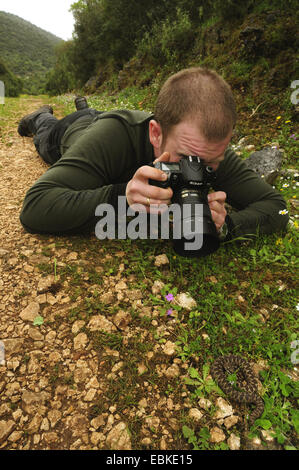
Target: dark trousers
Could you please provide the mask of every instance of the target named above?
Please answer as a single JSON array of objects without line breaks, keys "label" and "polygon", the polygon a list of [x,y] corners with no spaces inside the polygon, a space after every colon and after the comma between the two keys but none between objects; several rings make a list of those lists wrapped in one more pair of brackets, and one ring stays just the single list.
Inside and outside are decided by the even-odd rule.
[{"label": "dark trousers", "polygon": [[37,118],[35,122],[36,132],[33,138],[33,141],[37,151],[42,158],[47,163],[51,165],[59,159],[52,156],[53,150],[49,144],[49,136],[51,132],[55,125],[60,121],[50,113],[41,113]]},{"label": "dark trousers", "polygon": [[65,132],[71,124],[82,117],[87,115],[96,116],[102,112],[90,108],[82,110],[77,111],[60,120],[59,120],[50,113],[41,113],[36,119],[34,123],[36,131],[33,140],[37,151],[42,158],[47,164],[52,165],[61,158],[60,146],[61,140]]}]

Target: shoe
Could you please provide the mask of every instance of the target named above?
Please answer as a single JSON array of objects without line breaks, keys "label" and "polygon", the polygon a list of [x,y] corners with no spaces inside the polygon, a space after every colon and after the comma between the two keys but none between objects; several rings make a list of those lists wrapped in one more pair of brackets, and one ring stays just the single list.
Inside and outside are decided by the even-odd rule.
[{"label": "shoe", "polygon": [[44,105],[34,112],[23,117],[19,123],[18,130],[19,135],[23,137],[30,137],[34,134],[36,130],[34,124],[35,119],[41,114],[44,113],[48,113],[53,114],[53,109],[52,107],[48,105]]},{"label": "shoe", "polygon": [[85,97],[77,97],[75,100],[75,104],[77,112],[78,111],[80,110],[89,108],[89,106]]}]

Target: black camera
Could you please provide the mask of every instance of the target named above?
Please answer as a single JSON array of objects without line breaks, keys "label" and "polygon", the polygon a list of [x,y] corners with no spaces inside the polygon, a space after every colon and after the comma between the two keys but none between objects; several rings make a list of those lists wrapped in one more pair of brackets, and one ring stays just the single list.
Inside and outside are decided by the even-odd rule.
[{"label": "black camera", "polygon": [[149,179],[149,184],[163,188],[170,187],[173,191],[172,204],[177,204],[180,210],[178,212],[180,220],[173,219],[173,224],[179,224],[179,228],[180,238],[173,237],[173,244],[175,252],[181,256],[188,257],[199,257],[206,256],[214,252],[219,248],[220,242],[217,230],[213,221],[207,198],[210,186],[215,178],[215,174],[211,168],[204,165],[200,158],[195,156],[185,156],[178,163],[166,162],[158,162],[151,165],[161,170],[167,175],[167,179],[163,182]]}]

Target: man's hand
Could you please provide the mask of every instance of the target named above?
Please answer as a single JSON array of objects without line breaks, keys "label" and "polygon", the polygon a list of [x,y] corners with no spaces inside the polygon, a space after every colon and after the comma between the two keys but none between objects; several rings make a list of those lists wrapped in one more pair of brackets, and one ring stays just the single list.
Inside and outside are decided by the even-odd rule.
[{"label": "man's hand", "polygon": [[[158,205],[164,204],[168,206],[171,202],[171,199],[173,195],[171,188],[160,188],[149,184],[148,180],[153,179],[159,181],[165,181],[165,176],[164,172],[156,168],[148,166],[141,166],[136,172],[132,179],[128,182],[126,190],[126,195],[128,203],[131,206],[138,204],[143,205],[148,213],[162,213],[157,208]],[[212,217],[218,232],[224,223],[227,213],[225,207],[226,193],[220,191],[208,194],[208,201]],[[161,161],[168,162],[170,158],[170,154],[168,152],[164,152],[155,162]]]},{"label": "man's hand", "polygon": [[[128,182],[126,190],[126,196],[129,206],[140,204],[146,207],[146,212],[157,213],[161,213],[161,210],[157,210],[157,205],[164,204],[168,206],[170,204],[173,193],[171,188],[160,188],[149,184],[148,180],[151,179],[159,181],[166,181],[166,176],[164,172],[156,168],[145,165],[139,168],[136,172],[132,179]],[[168,161],[170,157],[168,153],[166,152],[154,161]]]},{"label": "man's hand", "polygon": [[211,212],[212,218],[216,226],[217,231],[221,230],[220,229],[223,225],[224,224],[227,213],[225,207],[226,193],[222,191],[218,191],[213,193],[208,194],[208,201]]}]

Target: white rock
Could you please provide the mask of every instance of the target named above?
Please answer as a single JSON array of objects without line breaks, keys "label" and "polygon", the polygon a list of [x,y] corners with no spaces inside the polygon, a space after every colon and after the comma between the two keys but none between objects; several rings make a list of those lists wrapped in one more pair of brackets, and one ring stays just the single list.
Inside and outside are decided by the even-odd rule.
[{"label": "white rock", "polygon": [[41,431],[49,431],[50,428],[48,419],[46,418],[44,418],[41,423],[40,428]]},{"label": "white rock", "polygon": [[262,443],[261,439],[257,437],[253,437],[255,438],[252,438],[252,444],[255,446],[260,446]]},{"label": "white rock", "polygon": [[25,390],[24,390],[22,394],[22,409],[27,413],[33,413],[37,411],[44,405],[45,401],[49,399],[49,393],[45,392],[41,392],[37,393]]},{"label": "white rock", "polygon": [[240,437],[237,436],[233,433],[232,433],[227,441],[227,442],[229,446],[230,450],[239,450],[240,448]]},{"label": "white rock", "polygon": [[122,330],[127,328],[130,323],[131,323],[132,319],[132,318],[129,312],[121,311],[119,311],[115,316],[113,319],[113,322],[116,327]]},{"label": "white rock", "polygon": [[163,349],[165,354],[169,356],[171,356],[175,354],[176,352],[176,347],[175,343],[171,342],[172,341],[167,341],[164,346]]},{"label": "white rock", "polygon": [[12,432],[15,426],[15,422],[11,420],[7,421],[0,421],[0,443],[1,443],[7,439],[8,437]]},{"label": "white rock", "polygon": [[252,144],[250,145],[245,146],[245,150],[250,151],[254,150],[255,149],[255,145]]},{"label": "white rock", "polygon": [[160,267],[160,266],[169,264],[169,260],[167,256],[164,254],[162,254],[155,257],[155,266]]},{"label": "white rock", "polygon": [[160,425],[160,419],[159,417],[151,416],[147,418],[146,417],[145,421],[147,425],[150,429],[155,429],[153,430],[157,431]]},{"label": "white rock", "polygon": [[77,322],[76,320],[72,326],[72,332],[73,334],[77,334],[80,330],[85,324],[85,321],[83,320],[77,320]]},{"label": "white rock", "polygon": [[51,428],[54,428],[59,421],[60,421],[62,414],[59,410],[53,409],[48,412],[48,418],[50,422],[51,426]]},{"label": "white rock", "polygon": [[36,327],[30,327],[28,331],[28,336],[35,341],[43,341],[44,339],[44,337]]},{"label": "white rock", "polygon": [[146,408],[148,406],[147,401],[144,397],[143,399],[142,399],[138,402],[138,406],[142,408]]},{"label": "white rock", "polygon": [[244,137],[243,137],[238,141],[237,146],[238,147],[244,146],[245,142],[248,137],[246,136]]},{"label": "white rock", "polygon": [[100,301],[105,304],[113,304],[115,301],[115,297],[113,293],[111,292],[106,292],[100,296]]},{"label": "white rock", "polygon": [[82,437],[82,435],[88,431],[89,427],[89,422],[85,415],[79,414],[76,415],[67,417],[66,424],[65,423],[66,428],[69,428],[72,433],[73,438],[74,437]]},{"label": "white rock", "polygon": [[9,356],[20,352],[23,351],[23,347],[24,339],[22,338],[14,338],[12,339],[4,339],[3,341],[5,349],[5,353],[6,357],[10,357]]},{"label": "white rock", "polygon": [[16,442],[22,438],[24,433],[21,431],[14,431],[8,438],[9,441],[12,442]]},{"label": "white rock", "polygon": [[39,429],[43,419],[42,416],[38,413],[36,413],[36,414],[31,421],[26,430],[29,434],[33,434],[37,433]]},{"label": "white rock", "polygon": [[165,285],[162,281],[156,280],[153,285],[152,288],[152,293],[155,295],[159,294]]},{"label": "white rock", "polygon": [[92,420],[91,419],[91,424],[94,429],[97,430],[105,424],[105,420],[103,415],[100,415],[98,416]]},{"label": "white rock", "polygon": [[224,419],[224,424],[227,429],[229,429],[233,426],[239,421],[239,417],[234,415],[233,415]]},{"label": "white rock", "polygon": [[176,364],[174,364],[168,368],[165,372],[166,377],[169,378],[174,378],[180,376],[180,370],[178,365]]},{"label": "white rock", "polygon": [[92,444],[96,445],[100,442],[102,435],[102,433],[96,432],[92,432],[91,437],[90,439]]},{"label": "white rock", "polygon": [[126,425],[124,422],[121,422],[112,428],[107,437],[106,442],[107,446],[112,450],[131,450],[132,448],[130,435]]},{"label": "white rock", "polygon": [[27,306],[20,314],[21,319],[24,321],[34,321],[34,320],[39,313],[40,307],[38,303],[36,302],[32,302],[27,305]]},{"label": "white rock", "polygon": [[141,444],[145,446],[149,446],[151,445],[151,441],[150,438],[145,438],[141,440]]},{"label": "white rock", "polygon": [[194,308],[196,308],[197,304],[196,302],[190,295],[185,293],[180,293],[182,294],[178,294],[175,298],[175,302],[180,306],[190,311]]},{"label": "white rock", "polygon": [[275,432],[272,430],[273,431],[269,430],[261,430],[261,432],[263,439],[269,442],[273,442],[274,440],[273,433]]},{"label": "white rock", "polygon": [[115,289],[117,292],[121,290],[127,289],[127,287],[128,287],[126,282],[122,280],[123,281],[119,281],[115,286]]},{"label": "white rock", "polygon": [[84,333],[79,333],[74,339],[74,349],[77,350],[85,349],[88,342],[88,338],[86,334]]},{"label": "white rock", "polygon": [[193,419],[193,420],[199,422],[203,415],[201,411],[196,408],[191,408],[189,411],[189,417]]},{"label": "white rock", "polygon": [[147,368],[143,362],[139,364],[138,365],[138,374],[139,376],[142,375],[147,372],[148,369]]},{"label": "white rock", "polygon": [[205,410],[209,409],[210,408],[212,404],[210,400],[204,398],[200,398],[200,400],[198,402],[199,406]]},{"label": "white rock", "polygon": [[43,434],[43,439],[47,445],[52,445],[50,444],[56,443],[56,445],[59,440],[59,438],[56,432],[47,432]]},{"label": "white rock", "polygon": [[219,397],[216,402],[216,406],[219,407],[214,416],[215,419],[222,419],[232,415],[233,414],[233,410],[232,406],[221,397]]},{"label": "white rock", "polygon": [[84,398],[84,401],[89,402],[93,401],[97,392],[97,390],[92,388],[90,389],[89,389]]},{"label": "white rock", "polygon": [[210,431],[210,442],[216,443],[223,442],[226,438],[225,434],[224,433],[221,429],[217,427],[213,427]]},{"label": "white rock", "polygon": [[88,328],[92,331],[105,331],[109,333],[116,331],[116,329],[115,325],[102,315],[98,315],[92,317],[88,324]]},{"label": "white rock", "polygon": [[160,450],[167,450],[167,442],[165,437],[163,436],[160,441]]}]

